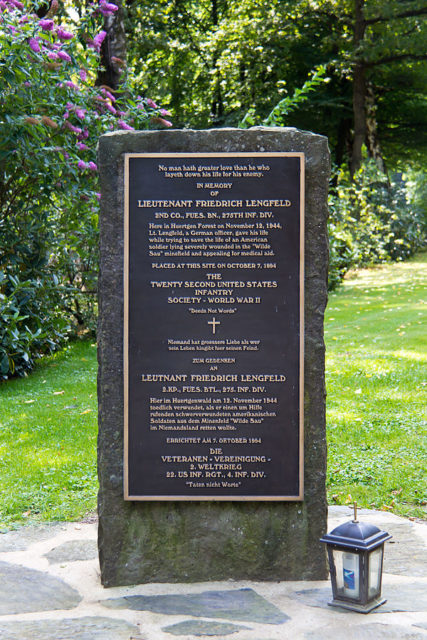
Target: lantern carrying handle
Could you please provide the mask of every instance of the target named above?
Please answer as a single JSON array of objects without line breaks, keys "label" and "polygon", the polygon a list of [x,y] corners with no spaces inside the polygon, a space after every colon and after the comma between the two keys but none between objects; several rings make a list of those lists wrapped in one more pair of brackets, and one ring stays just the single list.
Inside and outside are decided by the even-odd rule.
[{"label": "lantern carrying handle", "polygon": [[354,501],[353,505],[354,511],[354,517],[352,521],[353,523],[357,523],[359,522],[357,518],[357,501]]}]

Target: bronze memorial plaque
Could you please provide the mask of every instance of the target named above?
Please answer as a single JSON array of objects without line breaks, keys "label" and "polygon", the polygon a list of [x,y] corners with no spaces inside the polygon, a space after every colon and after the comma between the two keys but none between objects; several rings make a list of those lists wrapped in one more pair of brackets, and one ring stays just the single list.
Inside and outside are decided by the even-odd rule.
[{"label": "bronze memorial plaque", "polygon": [[124,309],[125,475],[125,499],[132,500],[303,500],[303,415],[304,153],[246,153],[125,154],[125,305]]}]

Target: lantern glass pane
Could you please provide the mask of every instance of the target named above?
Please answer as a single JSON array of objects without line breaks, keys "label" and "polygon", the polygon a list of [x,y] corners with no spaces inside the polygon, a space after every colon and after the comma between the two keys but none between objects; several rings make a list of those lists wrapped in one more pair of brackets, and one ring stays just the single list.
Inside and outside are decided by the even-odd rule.
[{"label": "lantern glass pane", "polygon": [[375,550],[369,555],[369,571],[368,594],[368,599],[372,598],[380,592],[381,584],[382,561],[383,551],[383,547],[380,547]]},{"label": "lantern glass pane", "polygon": [[359,599],[360,590],[359,579],[360,575],[359,566],[359,555],[351,552],[334,549],[333,552],[336,574],[337,596],[343,596],[350,598]]}]

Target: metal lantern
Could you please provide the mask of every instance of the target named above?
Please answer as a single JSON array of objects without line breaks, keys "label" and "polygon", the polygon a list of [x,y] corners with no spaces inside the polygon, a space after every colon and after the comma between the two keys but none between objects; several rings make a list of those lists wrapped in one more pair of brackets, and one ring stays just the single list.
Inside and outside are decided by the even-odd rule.
[{"label": "metal lantern", "polygon": [[368,613],[387,601],[381,597],[382,572],[384,545],[385,541],[391,539],[391,535],[375,526],[367,523],[362,523],[357,520],[357,505],[354,504],[354,519],[337,527],[331,532],[322,537],[320,541],[327,544],[333,595],[333,599],[328,605],[344,608],[363,613]]}]

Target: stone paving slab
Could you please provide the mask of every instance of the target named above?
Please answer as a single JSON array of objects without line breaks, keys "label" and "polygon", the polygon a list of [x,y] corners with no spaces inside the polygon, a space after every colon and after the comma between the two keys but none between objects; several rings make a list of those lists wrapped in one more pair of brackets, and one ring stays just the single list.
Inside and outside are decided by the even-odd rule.
[{"label": "stone paving slab", "polygon": [[132,634],[138,634],[138,628],[126,621],[99,617],[85,617],[74,619],[18,621],[0,622],[0,640],[128,640]]},{"label": "stone paving slab", "polygon": [[385,545],[384,558],[384,571],[396,575],[400,575],[414,577],[422,577],[427,575],[427,558],[426,547],[423,541],[416,533],[415,526],[410,522],[405,522],[401,523],[391,523],[386,530],[394,537]]},{"label": "stone paving slab", "polygon": [[[387,602],[379,607],[375,613],[406,612],[420,612],[427,611],[427,594],[426,585],[418,583],[406,583],[408,584],[388,585],[382,589],[382,595],[387,598]],[[309,589],[310,588],[295,592],[291,597],[297,599],[302,603],[309,606],[324,608],[332,598],[332,592],[330,587]]]},{"label": "stone paving slab", "polygon": [[4,532],[0,531],[0,553],[7,552],[23,551],[30,545],[53,537],[66,527],[61,523],[53,523],[55,524],[38,525],[22,526],[17,529]]},{"label": "stone paving slab", "polygon": [[369,624],[346,626],[347,627],[329,625],[323,628],[305,634],[306,640],[404,640],[426,640],[427,635],[418,631],[413,627],[407,626],[376,623],[367,623]]},{"label": "stone paving slab", "polygon": [[189,620],[162,628],[162,630],[175,636],[192,635],[198,637],[227,636],[249,628],[244,626],[229,623],[215,622],[207,620],[197,621]]},{"label": "stone paving slab", "polygon": [[0,615],[8,615],[12,614],[54,610],[68,610],[77,606],[82,599],[78,591],[56,577],[43,572],[10,563],[0,562]]},{"label": "stone paving slab", "polygon": [[[217,640],[348,640],[427,640],[427,571],[425,567],[427,532],[426,524],[411,522],[388,513],[361,510],[361,518],[391,532],[394,542],[386,546],[383,594],[389,601],[366,616],[354,612],[328,607],[327,602],[332,598],[330,581],[308,582],[224,582],[189,584],[148,584],[106,589],[100,585],[98,561],[93,559],[96,541],[96,525],[86,523],[62,523],[51,526],[31,526],[0,535],[0,640],[169,640],[195,640],[202,638]],[[328,530],[352,518],[352,511],[346,507],[331,507]]]},{"label": "stone paving slab", "polygon": [[208,591],[197,594],[175,594],[152,596],[133,595],[122,598],[105,600],[101,603],[106,607],[123,609],[127,608],[142,611],[146,610],[167,615],[189,615],[199,617],[208,617],[268,624],[281,624],[288,621],[289,617],[276,607],[260,596],[253,589],[238,589],[240,590]]},{"label": "stone paving slab", "polygon": [[53,547],[49,552],[43,555],[48,559],[49,563],[56,564],[67,562],[84,561],[97,558],[98,553],[96,540],[73,540],[65,542],[57,547]]}]

